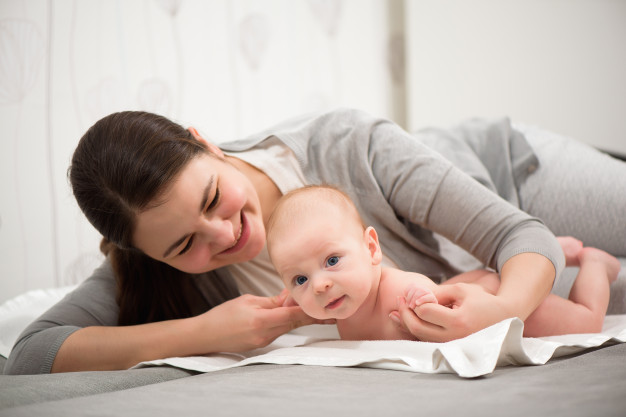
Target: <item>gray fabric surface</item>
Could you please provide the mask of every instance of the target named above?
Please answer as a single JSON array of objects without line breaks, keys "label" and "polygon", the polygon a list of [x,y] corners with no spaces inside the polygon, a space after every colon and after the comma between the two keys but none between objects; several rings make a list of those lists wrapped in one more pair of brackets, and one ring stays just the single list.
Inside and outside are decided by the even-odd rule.
[{"label": "gray fabric surface", "polygon": [[317,367],[293,365],[256,365],[204,374],[167,382],[120,391],[59,401],[46,402],[1,410],[3,416],[74,416],[85,415],[114,416],[169,416],[174,415],[197,416],[295,416],[345,415],[350,416],[419,415],[506,416],[623,416],[626,405],[624,382],[626,378],[626,344],[620,344],[553,361],[543,366],[499,368],[489,376],[468,380],[449,374],[419,374],[398,371],[356,368]]},{"label": "gray fabric surface", "polygon": [[[520,201],[520,208],[530,214],[540,218],[555,235],[570,235],[582,240],[585,245],[599,248],[619,257],[626,257],[626,186],[626,164],[587,145],[539,128],[525,127],[521,130],[539,157],[540,162],[535,172],[519,187]],[[546,198],[546,194],[552,195],[551,199]],[[584,212],[589,214],[580,216]]]},{"label": "gray fabric surface", "polygon": [[[194,372],[168,367],[160,367],[121,371],[83,372],[37,375],[0,375],[0,410],[11,407],[49,401],[79,397],[114,391],[119,391],[127,389],[189,376],[195,374]],[[0,411],[0,415],[4,416],[4,411]],[[41,412],[33,415],[45,415]]]}]

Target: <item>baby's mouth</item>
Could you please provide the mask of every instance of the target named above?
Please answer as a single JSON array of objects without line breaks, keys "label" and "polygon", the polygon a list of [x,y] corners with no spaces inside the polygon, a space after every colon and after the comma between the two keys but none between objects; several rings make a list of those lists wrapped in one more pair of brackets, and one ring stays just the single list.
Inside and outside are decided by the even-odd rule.
[{"label": "baby's mouth", "polygon": [[346,296],[344,295],[340,297],[334,299],[325,306],[326,309],[334,309],[340,306],[344,300]]}]

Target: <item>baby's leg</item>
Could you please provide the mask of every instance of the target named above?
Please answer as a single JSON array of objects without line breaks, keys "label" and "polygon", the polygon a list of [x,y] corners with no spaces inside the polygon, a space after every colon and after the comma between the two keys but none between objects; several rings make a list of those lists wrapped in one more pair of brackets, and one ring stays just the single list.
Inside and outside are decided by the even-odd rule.
[{"label": "baby's leg", "polygon": [[583,248],[583,243],[579,240],[575,238],[568,236],[560,236],[556,238],[560,244],[564,254],[567,267],[580,266],[580,262],[578,256]]},{"label": "baby's leg", "polygon": [[616,258],[604,251],[595,248],[587,247],[581,250],[578,256],[580,266],[580,270],[572,287],[569,298],[573,302],[587,306],[591,310],[601,312],[603,320],[608,304],[609,294],[609,285],[616,280],[622,265]]},{"label": "baby's leg", "polygon": [[534,337],[576,333],[595,333],[601,331],[609,300],[609,286],[617,277],[621,266],[618,260],[609,254],[596,248],[583,248],[579,250],[575,257],[571,258],[573,245],[564,248],[568,265],[580,265],[580,269],[570,293],[569,300],[550,294],[544,301],[528,318],[525,322],[524,336]]}]

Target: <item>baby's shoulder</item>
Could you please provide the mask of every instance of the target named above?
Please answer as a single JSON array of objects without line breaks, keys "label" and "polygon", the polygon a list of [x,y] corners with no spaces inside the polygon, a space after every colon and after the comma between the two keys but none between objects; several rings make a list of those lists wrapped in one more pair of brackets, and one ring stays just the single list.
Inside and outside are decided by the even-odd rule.
[{"label": "baby's shoulder", "polygon": [[380,291],[388,295],[396,294],[397,295],[403,295],[408,286],[415,285],[431,290],[437,286],[437,284],[425,275],[393,268],[383,268],[382,271],[380,283]]}]

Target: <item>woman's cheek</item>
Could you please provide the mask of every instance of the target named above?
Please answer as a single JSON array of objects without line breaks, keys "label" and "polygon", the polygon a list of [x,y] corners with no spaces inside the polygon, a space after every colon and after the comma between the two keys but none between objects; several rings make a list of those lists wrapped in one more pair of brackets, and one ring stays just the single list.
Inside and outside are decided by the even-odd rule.
[{"label": "woman's cheek", "polygon": [[190,273],[203,273],[208,271],[211,258],[207,248],[202,248],[196,247],[189,252],[185,261],[185,266],[188,271],[193,271]]}]

